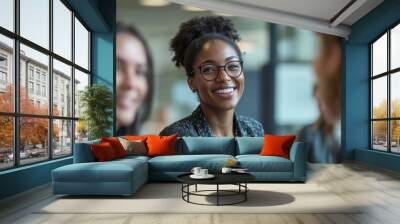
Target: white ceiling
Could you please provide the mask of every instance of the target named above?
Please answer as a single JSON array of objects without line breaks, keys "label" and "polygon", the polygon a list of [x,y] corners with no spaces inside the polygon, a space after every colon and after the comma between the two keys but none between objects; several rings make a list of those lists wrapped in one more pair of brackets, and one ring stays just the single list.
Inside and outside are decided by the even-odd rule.
[{"label": "white ceiling", "polygon": [[350,26],[378,5],[384,0],[170,0],[170,1],[181,4],[189,5],[201,8],[229,13],[234,15],[258,19],[269,22],[290,26],[306,29],[313,31],[335,35],[343,37],[347,37],[351,31]]},{"label": "white ceiling", "polygon": [[246,4],[258,7],[273,9],[280,11],[311,17],[327,20],[329,20],[347,4],[352,0],[253,0],[249,1],[237,0],[224,0],[231,2],[241,3],[245,2]]}]

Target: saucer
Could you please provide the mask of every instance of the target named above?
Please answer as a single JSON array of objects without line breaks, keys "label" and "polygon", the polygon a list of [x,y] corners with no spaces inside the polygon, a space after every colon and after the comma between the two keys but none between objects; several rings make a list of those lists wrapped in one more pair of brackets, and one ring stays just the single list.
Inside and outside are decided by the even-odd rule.
[{"label": "saucer", "polygon": [[211,174],[203,175],[196,175],[192,174],[191,176],[190,174],[190,178],[197,179],[210,179],[215,177],[215,176]]}]

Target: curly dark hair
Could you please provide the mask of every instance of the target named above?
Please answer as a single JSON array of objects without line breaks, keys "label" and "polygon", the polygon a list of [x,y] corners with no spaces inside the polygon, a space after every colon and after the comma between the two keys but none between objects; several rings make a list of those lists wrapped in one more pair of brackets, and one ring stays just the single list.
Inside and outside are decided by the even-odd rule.
[{"label": "curly dark hair", "polygon": [[227,43],[235,49],[240,59],[242,59],[242,54],[236,42],[240,40],[240,37],[232,21],[221,16],[208,16],[206,17],[195,17],[181,24],[179,30],[170,43],[170,49],[173,53],[173,57],[172,60],[177,67],[183,66],[185,68],[187,76],[192,76],[193,68],[192,68],[195,58],[202,48],[204,44],[211,40],[219,39]]}]

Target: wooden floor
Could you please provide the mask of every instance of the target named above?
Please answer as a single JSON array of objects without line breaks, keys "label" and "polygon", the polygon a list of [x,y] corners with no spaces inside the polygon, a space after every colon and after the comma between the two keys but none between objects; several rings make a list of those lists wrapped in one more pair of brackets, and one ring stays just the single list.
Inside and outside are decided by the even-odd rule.
[{"label": "wooden floor", "polygon": [[41,214],[33,213],[36,209],[54,200],[49,185],[39,187],[31,191],[0,201],[0,223],[27,223],[31,224],[70,223],[84,223],[127,224],[131,223],[140,224],[178,224],[182,223],[197,224],[215,224],[226,223],[231,224],[244,223],[248,224],[259,223],[302,223],[306,224],[321,223],[359,223],[400,224],[400,174],[391,172],[357,163],[345,163],[336,165],[310,165],[308,182],[319,184],[347,201],[363,202],[368,205],[359,214],[236,214],[123,214]]}]

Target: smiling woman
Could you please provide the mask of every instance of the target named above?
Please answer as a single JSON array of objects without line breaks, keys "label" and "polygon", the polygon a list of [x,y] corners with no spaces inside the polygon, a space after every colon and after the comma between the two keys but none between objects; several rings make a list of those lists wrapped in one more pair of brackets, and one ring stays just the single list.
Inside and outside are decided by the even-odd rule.
[{"label": "smiling woman", "polygon": [[179,136],[262,136],[264,133],[262,125],[257,121],[251,118],[240,116],[235,114],[235,109],[244,92],[244,83],[245,75],[243,69],[242,55],[237,44],[240,38],[231,21],[223,17],[196,17],[182,24],[177,34],[171,41],[170,47],[174,54],[173,59],[177,67],[184,67],[187,75],[187,82],[191,90],[197,94],[200,104],[196,110],[189,116],[165,128],[160,134],[165,135],[177,134]]}]

